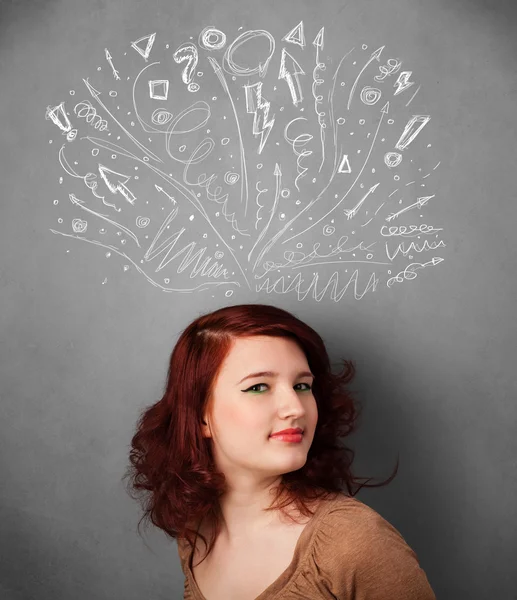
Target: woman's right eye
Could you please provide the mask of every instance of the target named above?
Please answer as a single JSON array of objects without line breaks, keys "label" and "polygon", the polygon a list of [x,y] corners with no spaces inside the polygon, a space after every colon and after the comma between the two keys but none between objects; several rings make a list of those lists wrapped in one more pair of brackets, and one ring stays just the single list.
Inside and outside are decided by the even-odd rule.
[{"label": "woman's right eye", "polygon": [[260,386],[267,386],[267,384],[261,383],[257,384],[254,384],[256,385],[252,386],[246,390],[243,391],[251,391],[258,392],[260,391],[253,388],[258,388]]}]

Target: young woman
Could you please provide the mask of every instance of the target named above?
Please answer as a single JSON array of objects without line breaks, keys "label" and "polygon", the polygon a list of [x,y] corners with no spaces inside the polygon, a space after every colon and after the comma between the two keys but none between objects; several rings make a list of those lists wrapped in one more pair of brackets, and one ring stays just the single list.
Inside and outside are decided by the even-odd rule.
[{"label": "young woman", "polygon": [[182,332],[171,355],[164,396],[143,412],[132,440],[128,491],[142,501],[143,519],[151,522],[177,541],[179,557],[185,577],[184,600],[437,600],[415,554],[398,531],[375,511],[353,497],[362,486],[375,487],[389,483],[395,475],[382,484],[359,483],[350,470],[355,452],[337,441],[354,431],[359,408],[346,388],[354,373],[353,364],[345,360],[343,373],[333,375],[325,345],[317,332],[287,311],[267,304],[229,306],[198,318]]}]

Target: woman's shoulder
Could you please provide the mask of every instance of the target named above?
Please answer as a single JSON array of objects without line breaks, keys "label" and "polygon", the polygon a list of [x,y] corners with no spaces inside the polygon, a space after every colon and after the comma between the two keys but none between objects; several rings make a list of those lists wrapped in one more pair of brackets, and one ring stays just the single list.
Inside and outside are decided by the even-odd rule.
[{"label": "woman's shoulder", "polygon": [[338,597],[345,597],[354,590],[361,589],[361,593],[370,598],[398,598],[398,600],[436,600],[424,571],[420,567],[417,555],[398,530],[375,510],[356,498],[342,494],[331,500],[322,514],[313,535],[310,563],[320,572],[331,589]]}]

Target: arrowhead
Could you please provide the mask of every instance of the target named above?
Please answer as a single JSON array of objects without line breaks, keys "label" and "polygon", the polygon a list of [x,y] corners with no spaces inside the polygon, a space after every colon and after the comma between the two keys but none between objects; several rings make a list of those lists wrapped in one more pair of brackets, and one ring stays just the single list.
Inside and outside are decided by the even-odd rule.
[{"label": "arrowhead", "polygon": [[88,80],[83,78],[83,81],[87,87],[90,92],[92,96],[97,97],[101,95],[101,92],[97,90],[90,84]]},{"label": "arrowhead", "polygon": [[385,46],[382,46],[373,53],[372,52],[371,58],[375,58],[378,62],[381,54]]},{"label": "arrowhead", "polygon": [[318,33],[315,39],[314,38],[313,45],[316,47],[323,48],[323,39],[324,27],[322,27]]},{"label": "arrowhead", "polygon": [[381,110],[382,113],[387,114],[389,109],[389,101],[388,101]]},{"label": "arrowhead", "polygon": [[274,175],[277,176],[282,175],[280,167],[278,163],[276,163],[275,168]]},{"label": "arrowhead", "polygon": [[370,189],[370,193],[371,193],[376,190],[376,189],[380,184],[380,182],[378,182],[378,183],[371,187]]},{"label": "arrowhead", "polygon": [[155,186],[155,187],[157,191],[162,192],[163,192],[163,188],[162,187],[157,185],[156,183]]},{"label": "arrowhead", "polygon": [[[302,68],[296,60],[283,48],[282,51],[281,62],[280,66],[279,79],[287,79],[287,74],[294,74],[296,75],[301,74],[305,74]],[[289,64],[286,64],[287,60],[285,59],[289,59]]]},{"label": "arrowhead", "polygon": [[443,261],[444,261],[444,259],[439,257],[433,257],[432,261],[434,265],[436,265]]},{"label": "arrowhead", "polygon": [[77,204],[81,205],[85,203],[74,196],[76,195],[72,194],[69,194],[69,198],[73,204]]}]

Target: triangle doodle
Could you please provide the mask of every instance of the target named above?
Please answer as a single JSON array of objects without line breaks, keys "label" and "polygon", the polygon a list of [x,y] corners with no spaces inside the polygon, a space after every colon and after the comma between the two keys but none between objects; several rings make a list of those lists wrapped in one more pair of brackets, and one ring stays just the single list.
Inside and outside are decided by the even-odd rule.
[{"label": "triangle doodle", "polygon": [[[153,46],[156,35],[156,31],[155,33],[148,35],[142,37],[135,41],[131,42],[131,46],[147,61]],[[145,48],[138,45],[145,41],[146,43]]]},{"label": "triangle doodle", "polygon": [[303,48],[306,46],[305,40],[304,33],[303,21],[299,21],[301,22],[295,27],[287,34],[281,40],[288,42],[296,44]]},{"label": "triangle doodle", "polygon": [[[345,154],[342,160],[338,170],[339,173],[352,173],[351,169],[350,162],[349,163],[348,155]],[[342,170],[345,168],[346,166],[346,170]]]}]

